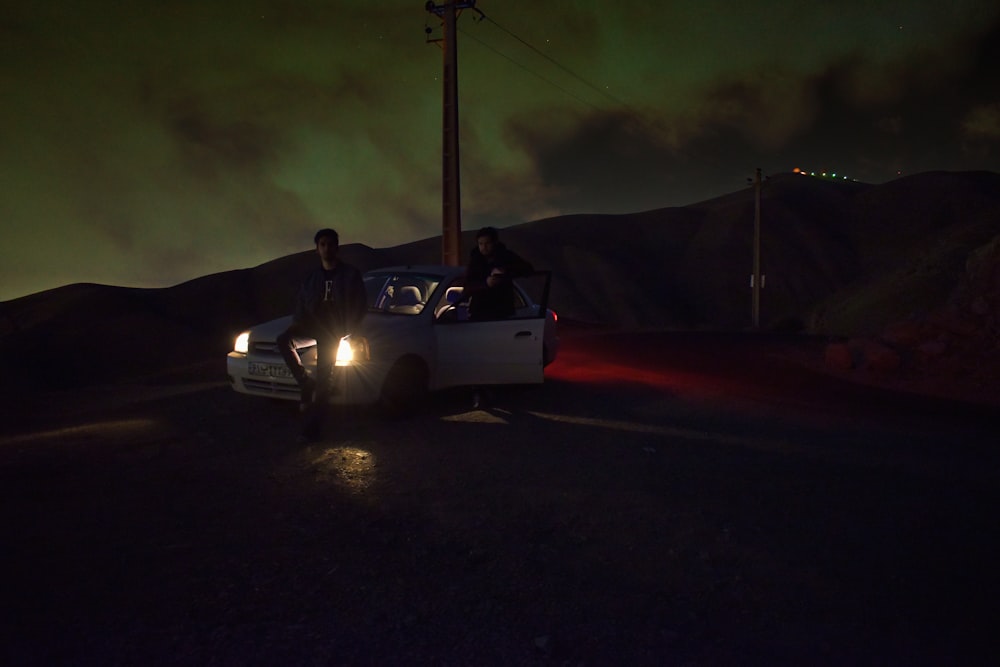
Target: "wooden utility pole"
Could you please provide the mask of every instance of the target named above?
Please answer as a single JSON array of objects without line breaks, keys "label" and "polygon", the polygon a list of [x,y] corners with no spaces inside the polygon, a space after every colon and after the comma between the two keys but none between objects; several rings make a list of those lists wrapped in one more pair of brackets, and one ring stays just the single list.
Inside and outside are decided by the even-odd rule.
[{"label": "wooden utility pole", "polygon": [[760,248],[761,226],[760,211],[761,189],[761,169],[757,167],[754,181],[755,197],[754,224],[753,253],[753,273],[751,278],[753,295],[752,300],[752,312],[753,328],[758,330],[760,317],[760,294],[762,283],[760,260]]},{"label": "wooden utility pole", "polygon": [[442,45],[444,57],[443,78],[443,183],[442,263],[449,266],[457,266],[462,263],[461,248],[461,212],[458,119],[458,68],[457,45],[457,19],[461,9],[474,8],[475,0],[447,1],[440,5],[430,0],[425,5],[426,10],[442,19],[442,37],[439,41]]}]

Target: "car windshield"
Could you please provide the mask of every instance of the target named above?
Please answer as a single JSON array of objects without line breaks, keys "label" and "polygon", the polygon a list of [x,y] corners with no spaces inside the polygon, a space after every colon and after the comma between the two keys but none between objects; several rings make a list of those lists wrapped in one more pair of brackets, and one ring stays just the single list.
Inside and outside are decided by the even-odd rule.
[{"label": "car windshield", "polygon": [[364,275],[364,281],[368,298],[368,307],[370,311],[399,315],[418,315],[431,298],[443,278],[439,275],[413,272],[397,272],[375,271]]}]

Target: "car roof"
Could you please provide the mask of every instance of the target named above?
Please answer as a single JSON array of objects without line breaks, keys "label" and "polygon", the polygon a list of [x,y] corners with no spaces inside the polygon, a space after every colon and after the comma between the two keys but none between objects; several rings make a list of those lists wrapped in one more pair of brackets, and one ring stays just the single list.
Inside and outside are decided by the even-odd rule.
[{"label": "car roof", "polygon": [[420,264],[416,265],[404,265],[381,267],[365,272],[369,274],[376,273],[423,273],[436,274],[448,277],[455,275],[463,275],[465,272],[465,267],[459,266],[437,265],[431,264]]}]

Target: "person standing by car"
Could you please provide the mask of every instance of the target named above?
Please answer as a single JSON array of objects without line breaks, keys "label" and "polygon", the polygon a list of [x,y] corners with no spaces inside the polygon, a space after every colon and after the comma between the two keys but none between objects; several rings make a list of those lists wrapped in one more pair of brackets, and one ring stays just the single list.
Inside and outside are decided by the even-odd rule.
[{"label": "person standing by car", "polygon": [[[298,292],[292,323],[277,339],[279,351],[300,387],[302,409],[305,414],[301,438],[308,442],[320,437],[329,397],[333,389],[333,374],[337,349],[341,338],[357,331],[367,308],[367,297],[361,273],[357,268],[338,259],[339,235],[334,229],[324,228],[315,233],[314,240],[321,265],[306,274]],[[317,366],[315,378],[310,378],[301,362],[297,348],[308,344],[309,339],[315,340],[317,348]]]},{"label": "person standing by car", "polygon": [[[476,239],[477,243],[471,252],[464,280],[463,292],[459,301],[469,299],[469,319],[473,321],[484,321],[504,319],[512,316],[515,312],[513,278],[534,272],[533,266],[499,240],[498,231],[492,227],[484,227],[477,232]],[[490,398],[491,394],[485,386],[474,386],[472,403],[475,410]]]},{"label": "person standing by car", "polygon": [[466,273],[462,299],[470,299],[469,309],[470,319],[479,321],[505,318],[514,315],[514,305],[513,278],[529,274],[534,270],[531,264],[510,249],[500,241],[498,231],[492,227],[484,227],[477,232],[477,245],[472,249]]}]

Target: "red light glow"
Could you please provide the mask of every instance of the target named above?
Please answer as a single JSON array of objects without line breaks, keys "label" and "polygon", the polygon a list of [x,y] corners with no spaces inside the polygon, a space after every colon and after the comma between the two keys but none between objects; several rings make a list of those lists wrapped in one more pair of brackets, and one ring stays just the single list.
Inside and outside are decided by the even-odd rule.
[{"label": "red light glow", "polygon": [[725,387],[725,381],[712,375],[683,370],[669,360],[662,350],[655,349],[655,340],[619,340],[613,336],[562,337],[557,358],[545,371],[547,379],[586,384],[605,385],[639,385],[670,393],[682,393],[686,395],[716,395]]}]

